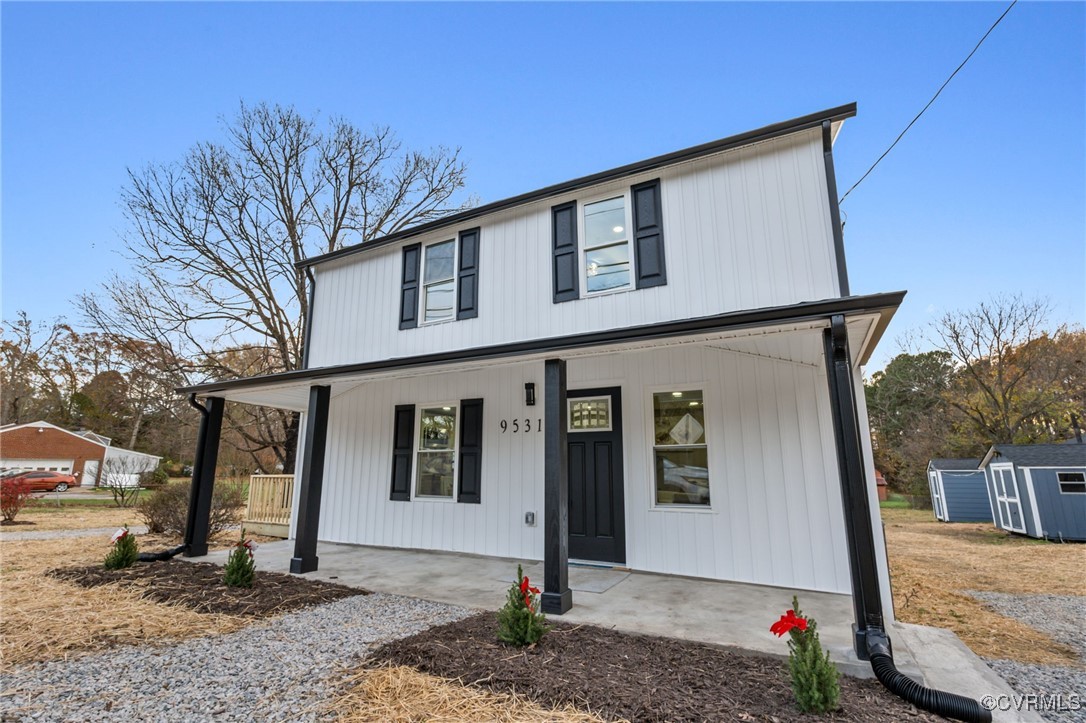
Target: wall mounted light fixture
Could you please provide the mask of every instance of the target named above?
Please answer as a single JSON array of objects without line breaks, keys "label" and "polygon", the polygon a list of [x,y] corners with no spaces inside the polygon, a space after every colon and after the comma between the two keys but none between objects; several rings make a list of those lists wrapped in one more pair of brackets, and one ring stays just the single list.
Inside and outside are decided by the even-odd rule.
[{"label": "wall mounted light fixture", "polygon": [[527,406],[534,406],[536,402],[535,388],[535,384],[531,382],[525,384],[525,400]]}]

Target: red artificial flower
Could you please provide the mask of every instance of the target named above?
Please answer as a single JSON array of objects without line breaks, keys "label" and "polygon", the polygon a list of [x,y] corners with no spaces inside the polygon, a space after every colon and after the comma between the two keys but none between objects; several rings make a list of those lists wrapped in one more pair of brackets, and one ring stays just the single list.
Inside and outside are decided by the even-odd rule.
[{"label": "red artificial flower", "polygon": [[807,619],[796,615],[794,610],[789,609],[778,621],[771,626],[770,632],[780,637],[789,632],[794,628],[806,632],[808,625]]},{"label": "red artificial flower", "polygon": [[531,594],[540,594],[540,589],[530,586],[528,576],[523,576],[520,586],[520,590],[524,598],[526,606],[532,610]]}]

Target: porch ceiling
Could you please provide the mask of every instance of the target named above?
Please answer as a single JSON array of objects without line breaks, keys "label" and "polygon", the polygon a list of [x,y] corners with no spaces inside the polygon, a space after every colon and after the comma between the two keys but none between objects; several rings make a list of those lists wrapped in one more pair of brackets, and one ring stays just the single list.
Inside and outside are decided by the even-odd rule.
[{"label": "porch ceiling", "polygon": [[[821,368],[823,354],[821,330],[828,326],[828,319],[811,319],[800,322],[773,324],[703,333],[670,336],[501,356],[497,355],[428,365],[406,363],[402,366],[370,371],[344,371],[338,374],[328,368],[309,370],[314,373],[281,381],[270,376],[266,384],[254,383],[258,380],[238,380],[250,383],[241,387],[225,381],[218,390],[211,385],[179,390],[203,396],[215,396],[239,403],[279,408],[302,412],[307,411],[310,386],[316,383],[330,385],[333,399],[363,383],[392,378],[398,379],[452,373],[489,367],[537,363],[549,358],[560,357],[570,359],[676,346],[698,345],[733,353],[806,365]],[[894,308],[847,316],[850,347],[857,362],[866,359],[893,312]]]}]

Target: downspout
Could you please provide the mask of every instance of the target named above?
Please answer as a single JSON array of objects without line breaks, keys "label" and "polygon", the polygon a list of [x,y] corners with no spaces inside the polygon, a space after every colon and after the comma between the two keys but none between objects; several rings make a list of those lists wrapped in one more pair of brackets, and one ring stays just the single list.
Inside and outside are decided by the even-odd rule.
[{"label": "downspout", "polygon": [[309,366],[310,346],[313,312],[313,306],[315,294],[315,277],[312,271],[312,267],[307,265],[304,270],[309,283],[308,296],[308,302],[303,335],[303,345],[302,368],[306,370]]},{"label": "downspout", "polygon": [[832,316],[830,328],[824,332],[825,357],[832,407],[849,553],[854,608],[856,616],[854,643],[857,655],[862,659],[869,660],[876,677],[890,691],[919,708],[946,717],[974,723],[990,723],[992,713],[970,698],[925,687],[897,670],[883,617],[870,505],[866,485],[854,384],[845,317],[839,314]]},{"label": "downspout", "polygon": [[[191,406],[200,412],[201,416],[193,464],[193,475],[198,474],[198,466],[203,457],[204,448],[208,422],[209,412],[207,408],[196,401],[196,393],[189,395],[188,402]],[[182,548],[188,550],[194,538],[196,513],[197,497],[193,488],[190,492],[185,534]]]}]

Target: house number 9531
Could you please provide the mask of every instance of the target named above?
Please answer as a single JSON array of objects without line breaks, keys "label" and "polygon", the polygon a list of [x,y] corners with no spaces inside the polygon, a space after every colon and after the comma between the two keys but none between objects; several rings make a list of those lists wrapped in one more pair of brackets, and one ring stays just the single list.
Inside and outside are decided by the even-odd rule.
[{"label": "house number 9531", "polygon": [[542,432],[542,421],[540,417],[535,420],[528,418],[516,419],[509,420],[503,419],[499,422],[502,433],[515,433]]}]

